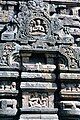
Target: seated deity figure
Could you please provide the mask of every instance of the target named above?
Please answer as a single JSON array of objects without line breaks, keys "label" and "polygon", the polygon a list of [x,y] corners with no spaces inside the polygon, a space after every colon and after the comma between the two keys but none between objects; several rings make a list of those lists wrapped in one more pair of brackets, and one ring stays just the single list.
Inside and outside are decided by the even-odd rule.
[{"label": "seated deity figure", "polygon": [[40,103],[40,99],[37,93],[34,94],[36,95],[31,98],[31,96],[29,99],[29,103],[30,107],[41,107]]},{"label": "seated deity figure", "polygon": [[36,33],[40,34],[45,35],[45,29],[41,22],[41,20],[37,19],[39,20],[32,21],[32,27],[30,28],[31,34],[35,34]]}]

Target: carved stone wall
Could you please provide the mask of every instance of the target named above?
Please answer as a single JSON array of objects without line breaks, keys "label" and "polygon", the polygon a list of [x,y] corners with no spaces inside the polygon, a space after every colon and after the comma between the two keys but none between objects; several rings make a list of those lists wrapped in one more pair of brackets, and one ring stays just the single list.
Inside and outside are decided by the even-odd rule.
[{"label": "carved stone wall", "polygon": [[10,0],[1,0],[0,3],[0,120],[58,120],[80,120],[80,0],[24,0],[20,1]]}]

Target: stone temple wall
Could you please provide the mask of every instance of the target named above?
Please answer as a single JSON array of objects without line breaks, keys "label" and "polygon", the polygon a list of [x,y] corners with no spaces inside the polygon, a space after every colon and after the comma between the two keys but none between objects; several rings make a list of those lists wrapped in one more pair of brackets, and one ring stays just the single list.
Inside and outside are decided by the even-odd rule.
[{"label": "stone temple wall", "polygon": [[80,120],[80,0],[24,0],[18,1],[4,0],[0,0],[0,120]]}]

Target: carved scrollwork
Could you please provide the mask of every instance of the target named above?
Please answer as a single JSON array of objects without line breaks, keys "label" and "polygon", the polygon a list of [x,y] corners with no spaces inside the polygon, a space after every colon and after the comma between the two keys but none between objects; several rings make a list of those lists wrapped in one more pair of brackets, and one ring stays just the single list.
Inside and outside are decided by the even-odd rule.
[{"label": "carved scrollwork", "polygon": [[36,10],[34,9],[39,9],[43,8],[43,0],[38,0],[40,1],[36,0],[29,0],[28,3],[28,7],[31,9]]},{"label": "carved scrollwork", "polygon": [[[20,46],[17,44],[13,42],[14,43],[10,43],[8,42],[6,43],[2,43],[2,45],[3,51],[0,58],[0,65],[3,66],[5,65],[6,66],[12,67],[12,63],[13,64],[14,62],[17,63],[16,65],[18,64],[18,66],[13,66],[14,67],[19,67],[19,63],[18,62],[20,61],[16,62],[17,59],[18,61],[18,58],[16,59],[17,56],[19,56],[19,54]],[[16,57],[14,57],[15,55]]]},{"label": "carved scrollwork", "polygon": [[78,68],[78,61],[76,57],[76,54],[73,48],[69,46],[65,47],[67,46],[63,46],[60,48],[60,52],[65,55],[68,60],[68,67],[72,69],[74,69]]},{"label": "carved scrollwork", "polygon": [[55,17],[53,18],[52,18],[51,22],[52,32],[55,33],[59,31],[63,26],[62,22],[56,17]]},{"label": "carved scrollwork", "polygon": [[[19,24],[20,24],[19,29],[19,38],[17,38],[21,40],[21,42],[24,41],[27,43],[29,41],[33,41],[39,39],[40,39],[44,40],[49,39],[49,38],[51,34],[50,23],[49,25],[50,21],[48,16],[47,18],[47,14],[45,14],[44,10],[42,11],[37,11],[39,10],[35,11],[35,9],[33,12],[33,9],[34,7],[30,9],[30,6],[34,6],[37,5],[39,7],[41,3],[42,5],[41,1],[37,1],[37,2],[34,0],[35,1],[30,0],[29,2],[28,0],[28,6],[25,4],[21,4],[20,10],[22,11],[20,12],[19,12],[18,16]],[[25,8],[26,10],[23,9]]]}]

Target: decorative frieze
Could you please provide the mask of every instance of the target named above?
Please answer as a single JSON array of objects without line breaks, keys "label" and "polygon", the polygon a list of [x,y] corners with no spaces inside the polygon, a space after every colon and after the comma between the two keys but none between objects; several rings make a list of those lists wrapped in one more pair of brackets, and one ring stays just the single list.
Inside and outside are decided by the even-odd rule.
[{"label": "decorative frieze", "polygon": [[34,79],[41,79],[52,80],[53,79],[54,81],[56,77],[54,73],[36,73],[30,72],[32,73],[28,72],[22,72],[21,74],[21,78],[23,79],[27,79],[27,78],[32,79],[36,78]]},{"label": "decorative frieze", "polygon": [[58,118],[57,114],[23,114],[21,115],[19,120],[29,120],[27,119],[32,120],[37,119],[42,120],[47,119],[45,120],[50,120],[55,119],[53,120],[58,120]]},{"label": "decorative frieze", "polygon": [[55,65],[45,64],[38,63],[34,64],[29,64],[23,63],[23,67],[24,67],[26,71],[38,71],[49,72],[53,72],[56,68],[56,66]]},{"label": "decorative frieze", "polygon": [[15,71],[0,71],[0,78],[4,78],[6,77],[9,78],[7,77],[11,78],[9,77],[16,78],[19,76],[19,72]]},{"label": "decorative frieze", "polygon": [[60,79],[64,79],[68,80],[69,79],[76,80],[74,79],[79,80],[80,80],[80,74],[78,73],[60,73]]},{"label": "decorative frieze", "polygon": [[80,0],[44,0],[12,1],[5,1],[1,0],[0,3],[0,120],[6,120],[4,119],[11,120],[15,119],[18,120],[33,120],[38,119],[45,120],[43,119],[50,120],[80,120],[80,80],[80,33],[79,35],[80,29]]},{"label": "decorative frieze", "polygon": [[27,92],[23,92],[22,97],[23,98],[22,101],[22,108],[25,109],[31,108],[35,108],[36,111],[36,108],[45,108],[43,109],[50,108],[48,109],[54,108],[54,102],[53,104],[54,99],[54,95],[55,94],[46,92],[42,93],[38,92],[34,91],[36,92],[30,92],[32,93]]},{"label": "decorative frieze", "polygon": [[49,83],[45,82],[21,82],[21,87],[20,85],[21,89],[47,89],[56,90],[57,88],[56,84],[54,83],[47,82]]}]

